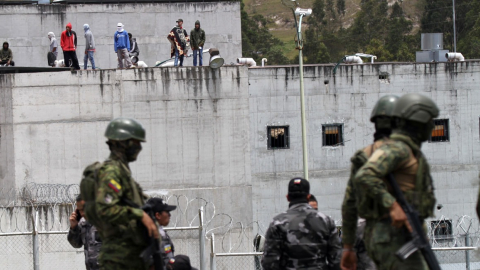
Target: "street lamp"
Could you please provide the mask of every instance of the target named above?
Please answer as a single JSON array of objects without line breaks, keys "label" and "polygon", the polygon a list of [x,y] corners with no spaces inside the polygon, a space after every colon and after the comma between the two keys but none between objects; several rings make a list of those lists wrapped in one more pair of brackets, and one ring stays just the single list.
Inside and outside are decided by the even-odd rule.
[{"label": "street lamp", "polygon": [[[299,51],[299,64],[300,86],[301,115],[302,131],[302,140],[303,160],[303,164],[304,178],[308,180],[308,163],[307,140],[306,124],[305,109],[304,88],[303,67],[303,41],[301,33],[302,18],[312,14],[312,9],[303,9],[298,7],[298,3],[294,0],[282,0],[282,3],[287,7],[291,9],[294,17],[295,25],[297,32],[296,43],[296,47]],[[299,16],[299,20],[297,25],[297,16]]]}]

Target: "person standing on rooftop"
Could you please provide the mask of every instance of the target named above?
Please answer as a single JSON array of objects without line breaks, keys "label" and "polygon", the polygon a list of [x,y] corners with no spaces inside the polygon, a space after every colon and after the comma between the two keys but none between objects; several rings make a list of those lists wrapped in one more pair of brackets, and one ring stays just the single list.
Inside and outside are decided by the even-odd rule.
[{"label": "person standing on rooftop", "polygon": [[85,71],[87,68],[88,60],[89,58],[92,66],[92,69],[95,69],[94,52],[95,54],[95,45],[93,33],[92,33],[88,24],[84,24],[85,37],[86,41],[85,50],[84,63],[84,67]]}]

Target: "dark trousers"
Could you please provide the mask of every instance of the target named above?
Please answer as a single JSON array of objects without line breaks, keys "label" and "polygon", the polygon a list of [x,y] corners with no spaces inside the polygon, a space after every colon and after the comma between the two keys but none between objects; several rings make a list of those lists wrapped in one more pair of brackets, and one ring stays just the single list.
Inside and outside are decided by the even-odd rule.
[{"label": "dark trousers", "polygon": [[76,53],[76,51],[63,51],[64,57],[64,62],[66,67],[68,67],[73,66],[76,70],[80,70],[80,68],[78,60]]},{"label": "dark trousers", "polygon": [[[1,62],[0,60],[0,64],[2,64],[2,65],[7,63],[9,61],[7,60],[2,60]],[[10,61],[10,65],[9,63],[10,66],[15,66],[14,61]]]}]

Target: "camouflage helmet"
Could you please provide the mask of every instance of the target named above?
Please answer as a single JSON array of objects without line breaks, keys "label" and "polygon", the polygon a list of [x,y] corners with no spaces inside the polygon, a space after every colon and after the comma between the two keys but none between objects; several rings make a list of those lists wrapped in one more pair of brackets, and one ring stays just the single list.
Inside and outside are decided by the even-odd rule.
[{"label": "camouflage helmet", "polygon": [[109,123],[105,132],[105,137],[111,140],[120,141],[131,139],[135,139],[140,141],[145,142],[145,130],[140,123],[133,119],[125,118],[116,118]]},{"label": "camouflage helmet", "polygon": [[427,97],[419,94],[414,93],[410,93],[406,94],[399,98],[396,104],[392,115],[399,118],[411,121],[419,122],[424,124],[428,122],[432,119],[438,117],[440,111],[434,101]]},{"label": "camouflage helmet", "polygon": [[400,97],[392,95],[388,95],[380,98],[375,105],[372,111],[370,119],[371,122],[375,122],[375,118],[381,116],[383,116],[392,117],[392,113],[395,105],[397,101]]}]

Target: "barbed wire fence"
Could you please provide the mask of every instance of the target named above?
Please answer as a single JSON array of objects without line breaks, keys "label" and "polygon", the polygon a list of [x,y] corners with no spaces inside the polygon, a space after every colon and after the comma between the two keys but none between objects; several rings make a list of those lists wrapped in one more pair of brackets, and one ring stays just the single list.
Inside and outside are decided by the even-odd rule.
[{"label": "barbed wire fence", "polygon": [[[69,217],[76,207],[76,196],[80,193],[78,185],[42,184],[30,183],[20,189],[0,189],[0,269],[85,269],[83,248],[77,249],[71,247],[67,240],[67,236],[69,228]],[[174,195],[148,194],[153,197],[162,197],[167,203],[178,206],[176,211],[171,212],[172,216],[169,226],[165,228],[174,242],[176,254],[184,254],[189,256],[193,265],[205,269],[209,268],[210,258],[205,252],[211,241],[213,232],[217,235],[216,241],[221,252],[230,253],[253,250],[253,233],[265,233],[266,229],[257,222],[244,223],[235,221],[233,217],[225,213],[217,213],[215,205],[204,198],[195,198],[191,199],[183,195]]]},{"label": "barbed wire fence", "polygon": [[[83,248],[77,249],[71,247],[66,238],[69,228],[69,216],[74,211],[76,197],[79,192],[79,185],[38,184],[30,183],[20,189],[0,189],[0,269],[85,269]],[[177,206],[177,210],[173,211],[170,224],[166,229],[175,244],[176,254],[184,254],[189,256],[193,265],[202,269],[261,269],[261,255],[254,243],[255,236],[266,234],[266,226],[255,221],[247,223],[236,221],[230,214],[218,213],[214,204],[206,199],[198,197],[191,199],[183,195],[148,194],[153,197],[161,197],[170,204]],[[480,269],[480,253],[474,250],[480,245],[480,223],[476,217],[463,215],[451,218],[443,216],[436,220],[427,221],[428,236],[443,269]],[[335,222],[341,229],[341,219]]]}]

